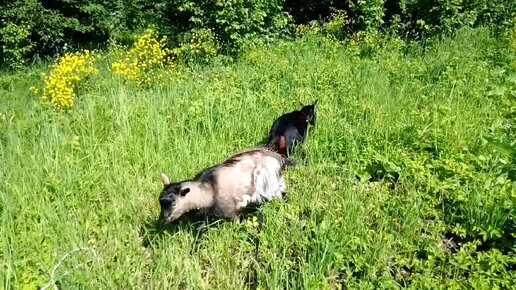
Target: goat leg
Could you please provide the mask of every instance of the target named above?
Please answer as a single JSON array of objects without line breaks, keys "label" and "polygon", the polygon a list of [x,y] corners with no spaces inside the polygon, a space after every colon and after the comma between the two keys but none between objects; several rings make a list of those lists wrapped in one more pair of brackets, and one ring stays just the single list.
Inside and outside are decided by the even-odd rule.
[{"label": "goat leg", "polygon": [[288,197],[286,192],[282,192],[281,195],[282,193],[282,199],[285,201],[283,202],[288,202]]},{"label": "goat leg", "polygon": [[251,277],[248,278],[249,283],[250,285],[250,289],[255,290],[257,289],[258,282],[257,273],[258,260],[259,248],[260,241],[259,237],[259,233],[262,231],[263,225],[263,215],[260,211],[258,214],[258,224],[257,235],[255,238],[255,248],[254,255],[256,264],[255,265],[249,273]]},{"label": "goat leg", "polygon": [[198,241],[199,241],[201,236],[208,230],[208,214],[207,216],[205,213],[204,218],[202,225],[197,227],[197,229],[196,236],[194,240],[192,249],[191,254],[194,252],[196,252],[198,249]]}]

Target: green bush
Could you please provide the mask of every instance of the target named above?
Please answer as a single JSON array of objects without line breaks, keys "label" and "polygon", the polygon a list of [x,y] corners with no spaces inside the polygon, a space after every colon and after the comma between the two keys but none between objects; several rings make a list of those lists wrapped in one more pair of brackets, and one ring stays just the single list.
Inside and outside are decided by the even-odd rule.
[{"label": "green bush", "polygon": [[[57,1],[16,0],[8,4],[0,5],[0,20],[4,23],[9,24],[12,29],[4,28],[0,40],[4,47],[4,61],[18,61],[9,56],[14,51],[18,51],[20,57],[37,55],[41,56],[52,55],[83,45],[94,44],[104,44],[111,32],[117,30],[122,23],[117,12],[120,8],[114,2],[105,0],[83,1],[77,0]],[[28,31],[22,32],[27,43],[23,44],[19,42],[13,43],[12,34],[14,26],[19,28],[23,25]]]},{"label": "green bush", "polygon": [[289,0],[285,2],[285,8],[292,16],[297,24],[306,24],[314,20],[320,20],[328,18],[337,11],[344,11],[348,15],[349,15],[355,30],[365,30],[369,31],[378,29],[383,23],[384,11],[384,0],[365,1],[361,0],[343,1],[324,0],[314,1],[303,0],[297,1]]},{"label": "green bush", "polygon": [[308,35],[321,34],[331,39],[342,40],[349,36],[351,30],[351,22],[345,10],[337,10],[329,16],[326,21],[318,21],[314,20],[307,24],[302,24],[298,25],[296,29],[296,33],[300,36]]},{"label": "green bush", "polygon": [[349,27],[351,23],[347,14],[344,10],[338,10],[334,13],[332,13],[330,20],[323,24],[323,28],[326,34],[326,35],[330,35],[337,39],[341,39],[341,40],[345,38],[349,32]]},{"label": "green bush", "polygon": [[30,28],[26,25],[19,25],[12,23],[3,23],[2,27],[3,26],[0,30],[0,39],[2,39],[2,59],[6,61],[9,66],[15,69],[21,67],[25,63],[25,59],[27,55],[31,50],[33,45],[27,38],[30,34]]},{"label": "green bush", "polygon": [[516,12],[516,1],[496,0],[465,0],[464,3],[465,9],[470,10],[475,10],[477,15],[477,23],[482,24],[500,24],[509,17],[514,12]]},{"label": "green bush", "polygon": [[357,24],[357,29],[362,30],[369,31],[375,31],[383,24],[384,10],[384,0],[374,0],[370,1],[358,0],[349,1],[349,7],[355,17]]},{"label": "green bush", "polygon": [[493,0],[383,0],[366,1],[360,0],[344,1],[322,0],[315,1],[301,0],[287,0],[284,7],[292,16],[297,24],[304,24],[328,18],[334,10],[344,10],[348,15],[354,31],[364,31],[371,32],[383,28],[393,29],[397,33],[417,37],[423,37],[454,33],[459,27],[489,24],[498,24],[509,17],[516,9],[516,1]]},{"label": "green bush", "polygon": [[269,1],[265,0],[254,0],[250,1],[238,0],[229,1],[215,0],[189,1],[181,0],[160,0],[150,4],[140,1],[126,12],[140,19],[139,23],[140,27],[151,24],[155,24],[162,34],[167,35],[178,46],[187,46],[187,42],[200,33],[207,36],[206,31],[214,36],[206,37],[206,41],[211,42],[213,37],[217,38],[221,47],[221,53],[235,53],[250,39],[261,36],[276,36],[289,31],[290,18],[283,10],[280,0]]},{"label": "green bush", "polygon": [[[108,39],[112,38],[123,41],[129,39],[131,35],[150,26],[156,26],[161,33],[167,35],[176,47],[189,48],[192,41],[203,47],[202,52],[192,53],[198,57],[209,57],[220,52],[235,53],[249,40],[262,36],[276,36],[289,30],[290,16],[282,9],[281,0],[268,1],[264,0],[245,1],[241,0],[228,1],[212,0],[195,1],[175,0],[160,0],[151,2],[139,0],[125,1],[120,3],[104,0],[85,1],[75,0],[44,2],[33,0],[16,0],[11,3],[0,6],[0,20],[11,25],[1,30],[4,61],[19,63],[24,57],[38,55],[43,56],[52,55],[82,46],[105,45]],[[27,31],[20,29],[27,26]]]},{"label": "green bush", "polygon": [[463,26],[470,26],[486,24],[498,24],[509,17],[515,9],[516,5],[513,1],[495,0],[493,1],[487,0],[387,0],[385,4],[387,9],[385,21],[390,28],[395,28],[401,33],[421,37],[444,34],[451,34],[459,28]]},{"label": "green bush", "polygon": [[433,35],[442,33],[447,34],[451,34],[458,28],[465,25],[473,25],[476,20],[476,11],[463,9],[463,0],[417,0],[407,5],[408,13],[404,16],[408,19],[415,19],[415,22],[412,22],[413,26],[418,34],[427,35]]},{"label": "green bush", "polygon": [[180,42],[180,46],[173,50],[179,61],[186,61],[184,62],[195,61],[204,62],[212,59],[220,53],[221,47],[218,39],[211,29],[194,29],[189,32],[184,34],[183,33],[183,38]]},{"label": "green bush", "polygon": [[[423,37],[454,33],[459,27],[501,23],[516,11],[516,1],[496,0],[379,0],[370,1],[358,0],[347,1],[325,0],[230,0],[157,0],[153,1],[139,0],[116,1],[100,0],[85,1],[73,0],[42,1],[36,0],[15,0],[0,5],[0,44],[2,48],[1,59],[12,67],[20,67],[24,59],[35,56],[51,56],[68,50],[86,46],[105,46],[109,38],[122,42],[132,39],[133,35],[151,26],[155,26],[160,33],[168,36],[171,46],[176,47],[187,59],[208,59],[217,54],[233,55],[260,38],[267,40],[272,37],[284,36],[293,33],[292,22],[309,25],[301,28],[312,27],[341,40],[358,31],[374,32],[387,28],[398,34],[414,37]],[[192,52],[186,50],[203,47]]]}]

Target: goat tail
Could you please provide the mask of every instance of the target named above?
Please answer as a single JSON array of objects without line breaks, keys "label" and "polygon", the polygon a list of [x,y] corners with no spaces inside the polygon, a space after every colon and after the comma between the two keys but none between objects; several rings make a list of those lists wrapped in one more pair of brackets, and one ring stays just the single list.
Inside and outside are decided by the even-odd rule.
[{"label": "goat tail", "polygon": [[269,140],[266,146],[268,149],[276,151],[278,150],[278,137],[272,137],[274,138],[269,138]]},{"label": "goat tail", "polygon": [[279,136],[274,137],[268,142],[267,146],[268,148],[273,150],[280,154],[285,156],[286,154],[286,141],[285,136],[281,135]]}]

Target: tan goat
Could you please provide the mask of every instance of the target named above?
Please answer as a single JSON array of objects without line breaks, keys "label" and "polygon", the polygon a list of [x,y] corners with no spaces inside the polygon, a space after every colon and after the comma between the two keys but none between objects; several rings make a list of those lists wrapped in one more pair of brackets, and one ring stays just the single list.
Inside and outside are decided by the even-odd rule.
[{"label": "tan goat", "polygon": [[260,205],[274,198],[283,198],[286,188],[283,172],[286,165],[295,165],[296,162],[266,148],[256,147],[235,154],[220,164],[205,169],[192,179],[171,183],[169,179],[163,172],[160,176],[164,186],[159,198],[161,209],[160,220],[165,223],[169,223],[178,219],[188,212],[193,212],[198,215],[205,216],[216,216],[231,219],[237,216],[242,209],[250,205]]}]

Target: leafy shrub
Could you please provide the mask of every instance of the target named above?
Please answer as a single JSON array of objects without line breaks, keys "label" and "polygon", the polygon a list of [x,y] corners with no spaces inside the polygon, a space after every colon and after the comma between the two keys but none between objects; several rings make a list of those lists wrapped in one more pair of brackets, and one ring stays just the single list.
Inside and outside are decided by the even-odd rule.
[{"label": "leafy shrub", "polygon": [[[224,53],[236,53],[249,39],[262,36],[276,36],[288,31],[289,23],[289,15],[282,10],[281,0],[270,1],[266,0],[254,0],[250,1],[238,0],[231,1],[209,0],[196,1],[186,0],[159,0],[151,4],[142,1],[137,3],[132,13],[143,19],[142,25],[155,24],[160,32],[165,35],[178,46],[195,37],[213,39],[217,39]],[[145,6],[144,12],[138,11]]]},{"label": "leafy shrub", "polygon": [[111,68],[114,73],[121,76],[125,79],[133,82],[140,86],[145,85],[158,80],[161,78],[161,69],[166,69],[165,72],[170,72],[174,67],[172,60],[172,51],[167,48],[167,37],[163,36],[160,40],[157,34],[153,29],[149,29],[142,34],[137,36],[133,46],[127,51],[119,49],[115,49],[114,54],[119,59],[112,63]]},{"label": "leafy shrub", "polygon": [[337,10],[331,14],[329,21],[328,21],[323,24],[323,28],[326,34],[332,36],[337,39],[342,40],[348,35],[350,27],[351,22],[347,14],[344,10]]},{"label": "leafy shrub", "polygon": [[504,23],[504,39],[507,43],[507,51],[508,49],[506,56],[512,68],[512,69],[516,70],[516,56],[515,58],[516,50],[516,13],[514,13],[511,18],[507,19]]},{"label": "leafy shrub", "polygon": [[376,0],[368,1],[358,0],[349,1],[349,7],[352,12],[357,23],[356,28],[359,30],[363,30],[368,32],[375,31],[383,24],[384,10],[384,0]]},{"label": "leafy shrub", "polygon": [[300,24],[296,26],[296,34],[299,36],[311,35],[315,35],[323,32],[322,27],[318,21],[311,21],[310,23],[306,24]]},{"label": "leafy shrub", "polygon": [[[188,59],[208,59],[217,53],[234,54],[258,38],[282,36],[292,33],[292,20],[303,25],[297,30],[318,29],[341,40],[352,32],[363,31],[370,33],[383,28],[392,28],[398,33],[418,37],[453,33],[458,27],[481,24],[500,23],[516,11],[516,2],[503,0],[381,0],[368,1],[358,0],[347,1],[325,0],[272,0],[235,0],[231,1],[211,0],[158,0],[154,1],[136,0],[119,1],[95,0],[91,1],[73,0],[42,1],[34,0],[15,0],[0,6],[0,21],[5,24],[0,33],[0,42],[3,48],[2,59],[14,67],[20,66],[27,57],[52,55],[90,45],[106,45],[106,41],[111,38],[128,43],[134,33],[155,24],[160,33],[166,35],[174,47],[181,47],[176,51]],[[327,23],[318,28],[310,21],[320,21],[329,18]]]},{"label": "leafy shrub", "polygon": [[209,29],[195,29],[189,32],[184,34],[185,39],[183,40],[178,48],[174,49],[174,52],[177,56],[179,60],[188,61],[198,60],[199,61],[207,61],[213,58],[220,53],[221,47],[219,40],[212,30],[208,28]]},{"label": "leafy shrub", "polygon": [[343,40],[350,33],[351,29],[351,22],[345,10],[338,10],[330,14],[330,15],[326,21],[312,21],[307,24],[300,24],[296,26],[296,33],[300,36],[312,34],[321,34],[332,39]]},{"label": "leafy shrub", "polygon": [[81,52],[67,53],[57,59],[50,72],[45,78],[45,84],[43,96],[43,100],[49,100],[51,104],[60,109],[67,109],[73,107],[75,98],[74,85],[84,77],[92,74],[98,71],[94,67],[94,62],[97,57],[88,50],[85,50]]},{"label": "leafy shrub", "polygon": [[[291,1],[285,3],[286,10],[291,13],[296,23],[306,25],[313,21],[330,18],[332,11],[344,11],[349,15],[350,27],[355,32],[360,31],[373,32],[383,28],[390,28],[399,33],[416,37],[422,37],[452,33],[462,26],[471,26],[479,24],[499,23],[510,15],[516,8],[516,4],[501,0],[490,1],[484,0],[383,0],[366,1],[356,0],[346,2],[329,0],[309,1]],[[302,26],[303,30],[307,26]]]},{"label": "leafy shrub", "polygon": [[349,49],[356,54],[362,56],[362,57],[366,56],[370,56],[378,47],[377,39],[378,37],[377,32],[358,31],[350,36],[349,41]]},{"label": "leafy shrub", "polygon": [[[42,56],[53,55],[64,52],[68,49],[75,49],[80,46],[92,44],[103,44],[114,31],[119,31],[121,26],[126,25],[121,21],[119,11],[123,9],[123,5],[113,1],[99,0],[88,1],[74,0],[40,1],[36,0],[14,0],[0,6],[0,20],[6,23],[11,23],[19,27],[23,25],[28,32],[24,34],[30,46],[26,46],[23,56],[32,56],[37,55]],[[10,39],[5,39],[3,34],[0,42],[8,43]]]},{"label": "leafy shrub", "polygon": [[476,11],[477,17],[477,23],[482,24],[497,24],[501,23],[505,20],[510,17],[512,13],[516,12],[516,1],[494,0],[469,0],[464,2],[465,9],[470,10]]},{"label": "leafy shrub", "polygon": [[348,22],[350,19],[354,30],[363,30],[370,31],[378,29],[383,24],[384,10],[384,0],[365,1],[359,0],[345,1],[323,0],[314,1],[302,0],[300,1],[285,1],[285,7],[289,14],[290,12],[297,24],[306,24],[312,21],[330,18],[337,20],[335,16],[340,14],[342,17],[344,11],[346,15],[349,15]]},{"label": "leafy shrub", "polygon": [[463,26],[472,26],[480,24],[498,24],[509,16],[516,6],[512,1],[494,0],[496,1],[477,0],[394,0],[392,1],[386,1],[387,12],[386,13],[386,19],[389,26],[395,28],[401,33],[419,37],[454,33],[457,29]]},{"label": "leafy shrub", "polygon": [[27,38],[30,33],[30,28],[26,25],[18,25],[10,22],[8,23],[4,23],[5,26],[0,29],[0,38],[3,42],[2,49],[2,59],[7,62],[7,64],[13,68],[19,68],[25,63],[25,59],[27,55],[32,49],[33,45]]}]

